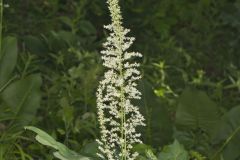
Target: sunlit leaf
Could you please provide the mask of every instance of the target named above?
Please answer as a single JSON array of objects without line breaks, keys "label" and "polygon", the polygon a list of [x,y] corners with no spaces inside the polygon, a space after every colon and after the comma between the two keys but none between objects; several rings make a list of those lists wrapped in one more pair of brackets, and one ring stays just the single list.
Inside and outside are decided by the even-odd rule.
[{"label": "sunlit leaf", "polygon": [[180,143],[176,140],[175,140],[173,144],[170,145],[165,147],[161,153],[159,155],[158,159],[161,160],[189,160],[189,156],[188,153]]},{"label": "sunlit leaf", "polygon": [[48,134],[40,129],[36,128],[37,127],[27,126],[29,127],[25,127],[25,129],[30,130],[36,133],[38,135],[35,137],[37,141],[43,145],[50,147],[56,150],[53,154],[55,157],[61,160],[90,160],[92,159],[81,155],[80,155],[73,151],[69,149],[64,145],[63,144],[58,142]]}]

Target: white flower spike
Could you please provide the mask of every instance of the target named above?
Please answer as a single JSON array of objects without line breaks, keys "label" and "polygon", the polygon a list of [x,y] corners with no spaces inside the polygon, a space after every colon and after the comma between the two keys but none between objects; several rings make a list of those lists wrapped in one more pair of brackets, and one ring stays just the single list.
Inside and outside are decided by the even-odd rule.
[{"label": "white flower spike", "polygon": [[142,57],[142,54],[135,52],[127,52],[136,38],[126,36],[130,30],[123,28],[121,12],[119,5],[119,0],[107,0],[108,6],[112,20],[111,25],[104,26],[110,33],[106,43],[103,44],[105,49],[102,53],[103,64],[107,69],[104,75],[104,79],[100,83],[97,92],[97,98],[98,116],[101,132],[101,138],[97,140],[100,152],[98,155],[104,159],[113,160],[135,160],[138,155],[138,153],[132,151],[133,145],[138,143],[142,143],[140,139],[141,134],[136,132],[136,128],[139,126],[145,126],[144,122],[144,118],[139,111],[138,107],[133,104],[132,100],[141,98],[141,93],[136,89],[137,85],[136,81],[141,78],[140,72],[137,68],[141,65],[139,63],[133,62],[133,58]]}]

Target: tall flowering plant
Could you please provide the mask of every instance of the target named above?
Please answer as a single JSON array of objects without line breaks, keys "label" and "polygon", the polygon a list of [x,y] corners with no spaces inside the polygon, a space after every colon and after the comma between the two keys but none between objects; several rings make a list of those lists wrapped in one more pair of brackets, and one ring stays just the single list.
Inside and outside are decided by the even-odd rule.
[{"label": "tall flowering plant", "polygon": [[140,138],[141,134],[136,132],[136,128],[139,126],[144,126],[144,118],[139,111],[139,108],[132,103],[132,100],[141,98],[141,93],[136,89],[137,85],[136,81],[141,78],[140,72],[138,69],[140,65],[139,63],[132,61],[137,57],[142,57],[142,54],[135,52],[129,52],[128,50],[134,41],[135,37],[128,37],[129,29],[125,29],[122,24],[122,20],[121,11],[119,5],[119,0],[107,0],[108,6],[112,20],[110,25],[104,26],[104,27],[111,32],[105,43],[103,44],[105,49],[101,52],[102,54],[103,64],[107,69],[104,75],[104,79],[100,83],[97,92],[97,98],[98,116],[101,132],[101,138],[96,141],[99,143],[99,149],[101,153],[97,154],[101,157],[110,160],[134,160],[138,155],[138,153],[132,151],[133,144],[141,143]]}]

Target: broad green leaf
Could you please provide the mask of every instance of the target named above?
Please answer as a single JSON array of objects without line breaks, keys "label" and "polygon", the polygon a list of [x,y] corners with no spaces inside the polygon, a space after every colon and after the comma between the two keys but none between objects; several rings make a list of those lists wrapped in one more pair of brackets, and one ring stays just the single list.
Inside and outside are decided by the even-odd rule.
[{"label": "broad green leaf", "polygon": [[41,78],[39,74],[35,74],[27,77],[23,79],[17,81],[11,84],[4,90],[0,96],[3,101],[7,106],[11,113],[13,118],[13,120],[11,124],[17,127],[18,128],[22,128],[23,126],[28,124],[34,117],[36,112],[40,105],[41,96],[40,91],[40,87],[42,83],[42,82]]},{"label": "broad green leaf", "polygon": [[189,156],[188,153],[180,143],[176,140],[175,139],[174,143],[165,147],[164,148],[163,150],[159,155],[158,159],[161,160],[189,160]]},{"label": "broad green leaf", "polygon": [[[217,126],[216,135],[212,142],[216,143],[214,144],[222,142],[222,144],[226,143],[226,145],[224,147],[222,152],[224,159],[229,160],[237,160],[240,156],[240,106],[237,106],[232,109],[223,116],[219,125]],[[226,142],[227,140],[227,144]]]},{"label": "broad green leaf", "polygon": [[97,142],[91,142],[93,143],[89,143],[83,146],[82,150],[81,148],[81,153],[84,153],[84,155],[88,155],[92,157],[96,157],[97,158],[98,157],[96,153],[98,153],[99,152],[98,147],[98,146]]},{"label": "broad green leaf", "polygon": [[213,130],[220,118],[219,112],[219,108],[218,107],[204,92],[193,89],[186,89],[182,94],[179,99],[178,103],[178,107],[176,113],[176,122],[178,125],[192,129],[195,129],[200,128],[210,134],[214,131]]},{"label": "broad green leaf", "polygon": [[145,140],[145,142],[149,144],[153,144],[157,146],[161,146],[162,145],[170,142],[172,138],[172,124],[169,113],[168,112],[165,104],[160,101],[159,97],[157,97],[154,93],[151,85],[148,81],[144,80],[142,80],[139,86],[140,91],[143,95],[141,100],[136,102],[140,108],[143,114],[146,119],[146,123],[147,125],[145,128],[145,132],[143,136]]},{"label": "broad green leaf", "polygon": [[35,74],[14,82],[9,85],[0,95],[1,104],[0,109],[1,110],[0,115],[0,119],[2,119],[5,129],[1,132],[0,137],[1,144],[0,147],[0,160],[3,156],[6,160],[9,152],[11,152],[14,147],[14,143],[18,137],[22,130],[24,126],[31,122],[35,115],[36,111],[40,105],[40,98],[41,98],[40,94],[41,78],[39,74]]},{"label": "broad green leaf", "polygon": [[40,129],[36,128],[37,127],[27,126],[29,127],[25,127],[25,129],[30,130],[36,133],[37,134],[36,139],[37,141],[43,145],[45,145],[51,147],[57,151],[52,154],[55,156],[55,157],[61,160],[91,160],[90,158],[80,155],[73,151],[69,149],[64,145],[62,143],[58,142],[48,134]]},{"label": "broad green leaf", "polygon": [[80,20],[79,27],[80,32],[86,35],[95,35],[96,34],[96,30],[92,23],[90,21],[82,20],[81,22]]},{"label": "broad green leaf", "polygon": [[71,29],[73,30],[74,28],[74,23],[72,19],[66,16],[63,16],[59,17],[59,19],[60,21]]},{"label": "broad green leaf", "polygon": [[[8,152],[11,152],[14,147],[14,141],[16,141],[24,126],[31,122],[34,117],[37,110],[40,105],[40,98],[41,98],[40,94],[41,78],[39,74],[35,74],[22,79],[10,84],[0,95],[2,101],[1,106],[0,119],[3,119],[4,124],[6,125],[6,129],[0,134],[0,139],[4,145],[0,145],[0,155],[1,153],[5,160],[7,155],[8,157]],[[9,117],[5,122],[4,118]]]},{"label": "broad green leaf", "polygon": [[26,47],[30,53],[38,54],[39,55],[43,55],[43,54],[48,52],[48,48],[46,44],[39,38],[29,35],[30,36],[26,36],[24,39]]},{"label": "broad green leaf", "polygon": [[76,35],[74,33],[65,31],[59,31],[58,34],[59,38],[65,41],[67,45],[68,44],[70,46],[74,45],[78,41]]},{"label": "broad green leaf", "polygon": [[[152,153],[153,149],[154,151],[153,147],[150,146],[145,144],[136,144],[135,146],[134,144],[133,151],[139,153],[139,157],[143,157],[141,158],[145,157],[148,157],[148,158],[153,155],[153,151]],[[147,158],[143,158],[145,159]]]},{"label": "broad green leaf", "polygon": [[134,151],[140,153],[144,153],[145,154],[147,150],[152,150],[154,149],[150,146],[145,144],[136,144],[133,148]]},{"label": "broad green leaf", "polygon": [[17,60],[17,39],[14,37],[7,37],[3,39],[2,58],[1,56],[0,63],[0,88],[2,88],[5,83],[9,80],[12,73],[15,67]]},{"label": "broad green leaf", "polygon": [[49,45],[49,49],[52,51],[55,51],[56,53],[60,51],[65,49],[67,46],[67,44],[65,40],[61,38],[58,32],[52,31],[51,32],[51,33],[48,39],[47,40],[47,44]]}]

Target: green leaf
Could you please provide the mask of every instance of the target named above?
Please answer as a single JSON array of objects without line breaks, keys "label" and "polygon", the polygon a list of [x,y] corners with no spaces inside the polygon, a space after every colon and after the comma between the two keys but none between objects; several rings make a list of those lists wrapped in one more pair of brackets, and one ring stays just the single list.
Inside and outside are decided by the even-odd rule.
[{"label": "green leaf", "polygon": [[74,28],[74,23],[72,19],[66,16],[63,16],[59,17],[59,19],[60,21],[71,29],[73,30]]},{"label": "green leaf", "polygon": [[29,35],[30,36],[26,36],[24,39],[26,47],[30,53],[38,54],[39,55],[43,55],[43,54],[48,52],[48,48],[46,44],[39,38]]},{"label": "green leaf", "polygon": [[224,159],[231,160],[235,160],[239,158],[240,156],[240,132],[240,106],[237,106],[232,109],[223,116],[219,125],[217,126],[216,135],[213,140],[214,143],[216,144],[222,142],[224,142],[222,146],[224,146],[223,147],[220,153],[224,153],[223,154]]},{"label": "green leaf", "polygon": [[12,73],[15,67],[17,60],[17,39],[14,37],[7,37],[3,39],[2,58],[1,56],[0,63],[0,88],[9,80]]},{"label": "green leaf", "polygon": [[38,135],[35,137],[37,141],[43,145],[50,147],[51,147],[57,151],[52,154],[55,156],[55,157],[61,160],[92,160],[88,157],[87,157],[80,155],[73,151],[69,149],[64,145],[63,144],[58,142],[48,134],[40,129],[37,128],[32,126],[27,126],[29,127],[25,127],[25,129],[30,130],[36,133]]},{"label": "green leaf", "polygon": [[34,117],[37,110],[40,106],[40,102],[41,98],[40,89],[42,82],[41,78],[39,74],[35,74],[27,77],[23,79],[17,81],[11,84],[3,91],[1,95],[0,95],[3,101],[6,105],[10,111],[11,114],[13,118],[13,120],[11,124],[18,128],[21,128],[29,123]]},{"label": "green leaf", "polygon": [[99,153],[98,147],[98,143],[95,141],[96,142],[89,143],[83,146],[81,150],[81,153],[84,153],[84,155],[87,155],[92,157],[99,158],[97,154],[95,153]]},{"label": "green leaf", "polygon": [[[154,150],[151,146],[144,144],[136,144],[135,146],[134,144],[133,151],[138,153],[140,157],[141,155],[142,159],[143,157],[147,157],[150,158],[148,157],[153,157],[153,150]],[[145,159],[147,158],[143,158]]]},{"label": "green leaf", "polygon": [[58,52],[62,50],[66,49],[67,45],[66,41],[64,39],[63,40],[59,34],[59,32],[51,31],[51,33],[48,39],[47,40],[47,44],[49,45],[49,49],[52,51]]},{"label": "green leaf", "polygon": [[204,92],[193,89],[186,89],[182,94],[179,99],[178,103],[178,107],[176,113],[176,123],[181,126],[193,129],[201,128],[205,131],[210,134],[213,132],[214,128],[219,120],[220,119],[219,110],[218,106],[207,96]]},{"label": "green leaf", "polygon": [[165,147],[164,148],[163,150],[159,155],[158,159],[161,160],[189,160],[189,156],[188,153],[180,143],[176,140],[175,139],[174,143]]},{"label": "green leaf", "polygon": [[86,35],[95,35],[97,31],[96,30],[96,29],[91,22],[83,20],[81,22],[80,20],[79,27],[80,32]]},{"label": "green leaf", "polygon": [[157,97],[154,93],[151,85],[148,81],[144,80],[142,80],[139,86],[139,88],[142,94],[142,99],[136,102],[140,107],[141,111],[146,119],[146,120],[147,127],[145,127],[145,132],[143,136],[145,140],[145,142],[149,144],[153,144],[157,146],[163,145],[170,142],[172,139],[172,124],[169,113],[168,112],[165,104],[160,101],[159,97]]},{"label": "green leaf", "polygon": [[58,33],[59,39],[65,40],[63,41],[70,46],[73,46],[78,41],[76,35],[74,33],[66,31],[59,31]]},{"label": "green leaf", "polygon": [[152,151],[153,150],[147,150],[146,153],[147,157],[152,160],[157,160],[159,158],[156,157]]}]

